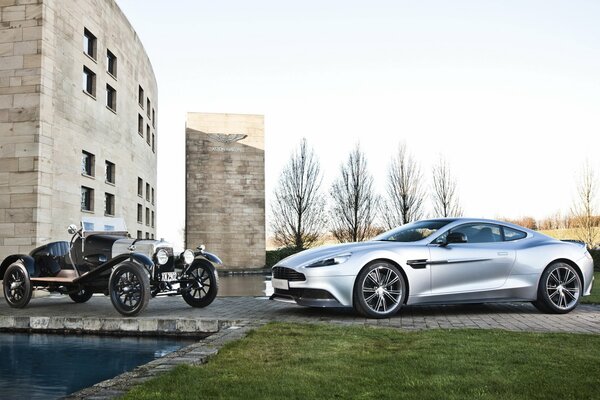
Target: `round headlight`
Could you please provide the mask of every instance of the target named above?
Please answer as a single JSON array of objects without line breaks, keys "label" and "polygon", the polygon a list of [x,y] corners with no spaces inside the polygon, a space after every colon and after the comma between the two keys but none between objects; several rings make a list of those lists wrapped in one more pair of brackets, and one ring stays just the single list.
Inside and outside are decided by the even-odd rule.
[{"label": "round headlight", "polygon": [[167,252],[163,249],[160,249],[156,254],[156,258],[159,265],[163,265],[167,263],[168,261],[168,256]]},{"label": "round headlight", "polygon": [[191,250],[187,249],[182,253],[183,262],[184,260],[185,264],[191,264],[194,260],[194,254]]}]

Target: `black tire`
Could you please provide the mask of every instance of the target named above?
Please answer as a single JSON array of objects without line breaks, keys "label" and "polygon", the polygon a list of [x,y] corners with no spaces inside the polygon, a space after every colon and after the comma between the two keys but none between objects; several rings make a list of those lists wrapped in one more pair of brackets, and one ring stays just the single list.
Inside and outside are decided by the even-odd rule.
[{"label": "black tire", "polygon": [[388,262],[382,261],[375,261],[362,269],[358,275],[354,285],[353,298],[354,309],[360,314],[365,317],[378,319],[391,317],[399,311],[404,303],[406,294],[406,283],[402,274],[396,266]]},{"label": "black tire", "polygon": [[78,292],[69,294],[69,297],[76,303],[84,303],[91,299],[93,292],[88,289],[83,288],[83,289]]},{"label": "black tire", "polygon": [[193,307],[201,308],[210,305],[216,297],[218,292],[218,275],[214,266],[208,262],[196,261],[190,268],[189,277],[193,279],[193,283],[185,287],[186,291],[182,293],[182,297],[187,304]]},{"label": "black tire", "polygon": [[5,299],[9,306],[15,308],[25,308],[31,299],[33,290],[27,269],[22,264],[17,262],[10,265],[5,272],[3,279],[3,290]]},{"label": "black tire", "polygon": [[547,267],[540,277],[537,293],[537,300],[531,303],[542,312],[556,314],[564,314],[569,312],[576,308],[580,301],[582,286],[580,278],[576,270],[571,266],[565,263],[560,262],[556,262]]},{"label": "black tire", "polygon": [[142,312],[147,306],[151,296],[149,278],[147,273],[142,266],[132,262],[127,261],[117,266],[111,274],[109,281],[109,294],[113,305],[118,312],[125,316],[135,316]]}]

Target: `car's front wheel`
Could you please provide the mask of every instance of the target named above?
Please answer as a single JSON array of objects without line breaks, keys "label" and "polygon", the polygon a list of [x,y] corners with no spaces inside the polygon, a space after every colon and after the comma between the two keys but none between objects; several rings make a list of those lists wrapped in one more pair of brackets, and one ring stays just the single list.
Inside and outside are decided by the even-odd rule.
[{"label": "car's front wheel", "polygon": [[109,292],[112,304],[118,312],[125,316],[134,316],[142,312],[147,306],[151,296],[149,278],[145,270],[140,266],[132,262],[124,262],[116,267],[111,274],[109,281]]},{"label": "car's front wheel", "polygon": [[571,266],[562,262],[557,262],[552,264],[542,273],[538,287],[537,300],[533,303],[540,311],[548,313],[563,314],[572,311],[579,303],[582,284],[579,276],[576,270]]},{"label": "car's front wheel", "polygon": [[185,291],[182,294],[184,301],[189,305],[193,307],[205,307],[212,303],[217,296],[218,288],[218,276],[214,266],[208,263],[198,262],[191,265],[188,275],[191,281],[184,288]]},{"label": "car's front wheel", "polygon": [[404,301],[406,290],[406,283],[403,276],[397,267],[389,262],[381,261],[376,261],[364,267],[358,275],[355,283],[353,296],[354,300],[353,302],[355,310],[362,315],[369,318],[387,318],[393,315],[399,311]]},{"label": "car's front wheel", "polygon": [[24,266],[20,263],[14,263],[9,266],[6,271],[3,278],[3,290],[5,299],[9,306],[15,308],[25,308],[31,299],[33,290],[28,272]]}]

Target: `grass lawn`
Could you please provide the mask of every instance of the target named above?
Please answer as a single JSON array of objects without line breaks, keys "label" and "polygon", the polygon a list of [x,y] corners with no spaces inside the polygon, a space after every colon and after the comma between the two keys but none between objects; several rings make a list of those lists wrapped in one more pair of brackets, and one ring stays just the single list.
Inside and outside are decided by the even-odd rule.
[{"label": "grass lawn", "polygon": [[[593,283],[592,291],[590,296],[582,297],[581,299],[581,303],[588,304],[592,303],[599,304],[600,304],[600,272],[595,272],[594,275],[595,279],[594,280],[594,285]],[[600,399],[600,394],[599,397]]]},{"label": "grass lawn", "polygon": [[600,399],[600,335],[519,333],[481,330],[433,330],[409,333],[390,329],[272,323],[250,333],[245,339],[227,345],[207,365],[195,367],[183,366],[136,388],[124,398],[129,399],[188,399],[192,398],[253,399],[473,399]]}]

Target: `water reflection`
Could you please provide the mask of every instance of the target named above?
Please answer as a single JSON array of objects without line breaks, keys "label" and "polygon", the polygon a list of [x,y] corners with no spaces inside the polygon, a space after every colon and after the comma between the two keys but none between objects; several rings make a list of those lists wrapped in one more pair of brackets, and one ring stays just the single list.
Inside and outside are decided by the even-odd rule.
[{"label": "water reflection", "polygon": [[82,336],[71,336],[36,334],[18,334],[0,333],[0,399],[53,399],[61,397],[115,376],[176,350],[190,343],[190,340],[181,340],[153,338]]},{"label": "water reflection", "polygon": [[228,275],[221,274],[219,277],[219,289],[218,296],[222,297],[243,296],[271,296],[273,293],[273,289],[271,285],[271,276],[262,274]]}]

